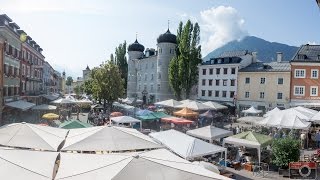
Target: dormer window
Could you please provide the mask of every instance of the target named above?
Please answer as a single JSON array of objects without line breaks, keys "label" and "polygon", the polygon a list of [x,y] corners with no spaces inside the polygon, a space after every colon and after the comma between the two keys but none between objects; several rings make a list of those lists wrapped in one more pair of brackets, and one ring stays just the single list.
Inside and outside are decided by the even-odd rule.
[{"label": "dormer window", "polygon": [[306,57],[306,55],[302,54],[298,54],[298,59],[305,59]]},{"label": "dormer window", "polygon": [[7,20],[4,20],[4,24],[7,25],[9,24]]}]

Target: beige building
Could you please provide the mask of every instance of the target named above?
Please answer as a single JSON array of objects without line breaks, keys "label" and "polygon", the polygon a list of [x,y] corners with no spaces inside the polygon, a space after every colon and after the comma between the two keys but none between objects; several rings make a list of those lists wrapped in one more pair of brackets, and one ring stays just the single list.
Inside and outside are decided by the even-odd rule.
[{"label": "beige building", "polygon": [[274,107],[285,108],[289,108],[290,104],[290,63],[287,61],[282,61],[282,53],[277,53],[277,62],[266,63],[258,62],[250,65],[243,69],[239,70],[238,85],[238,92],[236,100],[239,111],[247,108],[253,106],[258,109],[265,111],[263,112],[273,109]]}]

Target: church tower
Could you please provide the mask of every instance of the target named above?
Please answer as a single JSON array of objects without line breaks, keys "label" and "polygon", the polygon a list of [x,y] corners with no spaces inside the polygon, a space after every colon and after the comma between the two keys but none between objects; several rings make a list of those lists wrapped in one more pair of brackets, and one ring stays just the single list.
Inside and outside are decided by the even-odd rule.
[{"label": "church tower", "polygon": [[137,38],[136,41],[128,46],[128,70],[127,93],[127,97],[134,97],[140,92],[137,92],[137,83],[138,65],[138,59],[143,57],[144,47],[144,46],[137,41]]},{"label": "church tower", "polygon": [[169,84],[169,79],[168,70],[169,64],[171,60],[175,55],[175,50],[177,45],[176,36],[177,35],[171,34],[169,28],[165,33],[160,35],[157,40],[158,55],[157,58],[157,86],[156,101],[161,101],[169,99],[174,98],[173,93]]}]

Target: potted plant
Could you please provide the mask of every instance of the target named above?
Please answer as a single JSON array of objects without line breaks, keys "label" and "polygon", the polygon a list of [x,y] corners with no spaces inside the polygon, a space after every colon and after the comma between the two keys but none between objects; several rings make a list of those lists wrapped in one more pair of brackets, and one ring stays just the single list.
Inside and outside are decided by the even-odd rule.
[{"label": "potted plant", "polygon": [[285,176],[289,176],[289,172],[288,167],[290,162],[296,162],[298,161],[300,156],[299,141],[290,137],[286,137],[288,138],[282,138],[274,140],[272,146],[272,163],[273,163],[279,167],[279,174]]}]

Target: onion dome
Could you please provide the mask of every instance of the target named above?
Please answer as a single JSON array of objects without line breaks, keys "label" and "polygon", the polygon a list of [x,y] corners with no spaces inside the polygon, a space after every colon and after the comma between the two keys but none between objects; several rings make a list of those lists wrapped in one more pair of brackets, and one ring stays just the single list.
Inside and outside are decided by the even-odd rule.
[{"label": "onion dome", "polygon": [[157,40],[158,43],[172,43],[177,44],[176,35],[172,34],[169,29],[168,29],[166,33],[160,35]]},{"label": "onion dome", "polygon": [[144,47],[144,46],[140,44],[137,40],[137,38],[134,43],[130,44],[128,48],[128,51],[136,51],[143,52],[145,48]]},{"label": "onion dome", "polygon": [[65,76],[66,74],[67,73],[63,72],[62,75]]}]

